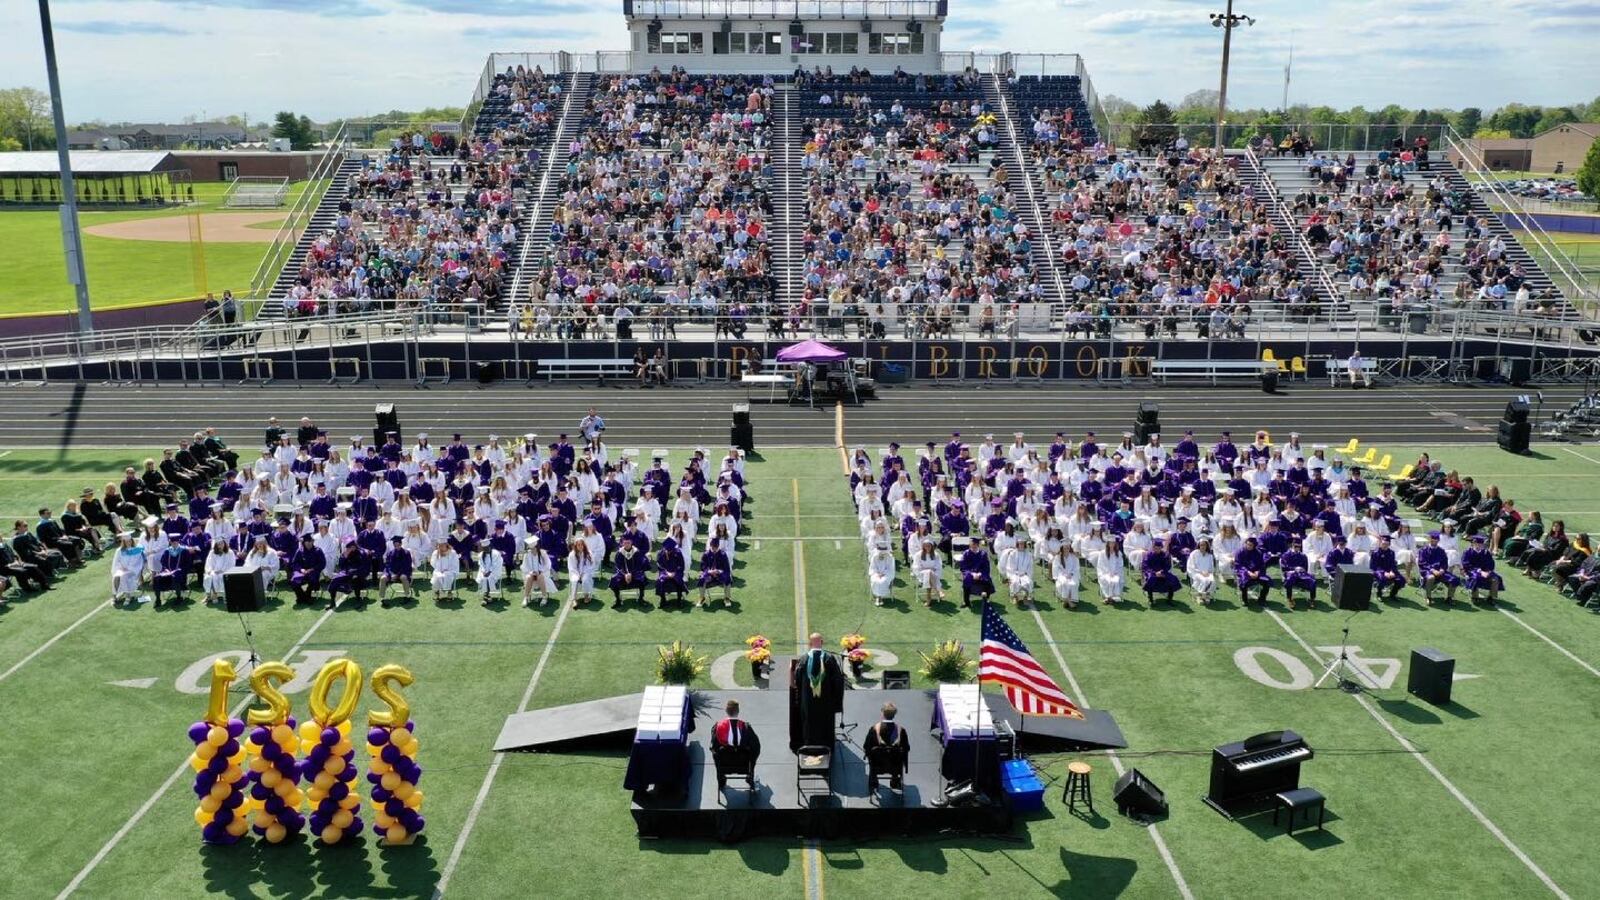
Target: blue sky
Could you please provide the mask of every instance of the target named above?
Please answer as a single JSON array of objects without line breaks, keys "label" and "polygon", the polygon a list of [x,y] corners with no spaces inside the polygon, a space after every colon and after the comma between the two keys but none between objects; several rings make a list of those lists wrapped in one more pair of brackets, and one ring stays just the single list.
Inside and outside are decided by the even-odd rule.
[{"label": "blue sky", "polygon": [[[381,110],[464,104],[490,50],[619,49],[627,45],[620,0],[115,0],[53,0],[68,119],[178,120],[186,115],[248,114],[255,121],[285,107],[319,119]],[[1291,102],[1379,107],[1392,102],[1411,108],[1587,101],[1599,93],[1600,0],[1237,0],[1237,11],[1257,17],[1256,26],[1236,31],[1230,97],[1237,104],[1277,106],[1291,42],[1295,57]],[[953,0],[943,48],[1081,53],[1098,90],[1144,103],[1159,97],[1173,102],[1194,89],[1216,87],[1221,34],[1205,18],[1224,3],[1189,0],[986,0]],[[0,86],[45,85],[35,3],[0,3],[0,27],[12,37],[0,59]]]}]

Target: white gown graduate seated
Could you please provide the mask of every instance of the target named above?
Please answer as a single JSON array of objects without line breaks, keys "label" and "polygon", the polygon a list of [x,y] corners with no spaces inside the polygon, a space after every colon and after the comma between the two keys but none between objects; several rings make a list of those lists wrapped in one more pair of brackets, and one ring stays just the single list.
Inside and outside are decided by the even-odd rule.
[{"label": "white gown graduate seated", "polygon": [[600,560],[591,552],[588,544],[581,540],[573,542],[567,558],[567,565],[569,580],[569,601],[575,608],[582,601],[592,600],[594,580],[599,568]]},{"label": "white gown graduate seated", "polygon": [[1001,573],[1006,582],[1009,594],[1014,604],[1019,607],[1031,605],[1034,587],[1033,571],[1035,563],[1030,543],[1024,538],[1019,538],[1015,546],[1001,555]]},{"label": "white gown graduate seated", "polygon": [[1080,558],[1069,545],[1063,544],[1050,559],[1050,574],[1057,598],[1070,607],[1074,607],[1078,604],[1081,573]]},{"label": "white gown graduate seated", "polygon": [[912,563],[912,569],[919,593],[923,594],[925,605],[931,607],[936,602],[943,599],[944,593],[942,587],[942,569],[943,561],[936,544],[931,542],[923,544]]},{"label": "white gown graduate seated", "polygon": [[505,575],[504,561],[500,553],[493,548],[485,546],[479,554],[476,576],[477,588],[483,602],[487,604],[492,596],[499,596],[501,592],[500,587]]},{"label": "white gown graduate seated", "polygon": [[118,535],[119,547],[112,563],[111,577],[113,602],[118,605],[125,600],[134,599],[139,592],[142,578],[146,568],[145,551],[135,542],[132,532],[124,532]]},{"label": "white gown graduate seated", "polygon": [[540,547],[536,537],[530,537],[525,540],[521,563],[521,572],[523,583],[523,606],[530,606],[536,593],[539,599],[538,603],[542,607],[556,590],[551,569],[551,561],[547,552]]},{"label": "white gown graduate seated", "polygon": [[1217,588],[1218,561],[1212,550],[1210,538],[1202,538],[1198,540],[1196,549],[1190,553],[1185,567],[1189,578],[1191,589],[1202,604],[1208,604],[1214,596]]},{"label": "white gown graduate seated", "polygon": [[217,541],[213,545],[204,562],[202,581],[205,597],[205,602],[209,604],[220,600],[225,590],[224,585],[225,573],[234,567],[235,557],[225,541]]},{"label": "white gown graduate seated", "polygon": [[1107,542],[1104,550],[1094,551],[1088,557],[1093,564],[1101,596],[1106,604],[1121,602],[1124,580],[1124,558],[1118,542],[1113,538]]},{"label": "white gown graduate seated", "polygon": [[460,574],[461,569],[459,556],[447,542],[440,541],[429,558],[431,571],[430,584],[436,595],[454,595],[455,583]]},{"label": "white gown graduate seated", "polygon": [[883,606],[885,600],[892,597],[895,574],[895,563],[892,551],[884,547],[874,547],[871,552],[868,568],[869,586],[875,605]]}]

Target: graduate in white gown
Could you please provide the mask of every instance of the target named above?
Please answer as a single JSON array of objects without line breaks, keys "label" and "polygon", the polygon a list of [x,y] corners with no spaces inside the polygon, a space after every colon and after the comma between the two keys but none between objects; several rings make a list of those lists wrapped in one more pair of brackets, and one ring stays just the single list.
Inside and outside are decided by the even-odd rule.
[{"label": "graduate in white gown", "polygon": [[1212,549],[1212,543],[1209,537],[1201,537],[1197,542],[1197,547],[1189,556],[1185,566],[1192,591],[1203,605],[1209,604],[1215,595],[1217,584],[1218,561]]},{"label": "graduate in white gown", "polygon": [[114,605],[120,605],[123,601],[135,599],[140,589],[141,580],[146,568],[146,561],[144,551],[135,541],[132,532],[122,532],[118,537],[118,550],[112,561],[111,581],[112,585],[112,600]]},{"label": "graduate in white gown", "polygon": [[892,552],[888,548],[874,547],[871,553],[868,569],[870,592],[876,606],[883,606],[885,600],[892,597],[895,574],[895,564]]},{"label": "graduate in white gown", "polygon": [[431,571],[430,582],[437,599],[441,595],[454,595],[456,580],[460,574],[460,558],[447,541],[439,541],[429,559]]},{"label": "graduate in white gown", "polygon": [[202,575],[202,583],[205,594],[205,603],[210,604],[220,600],[224,592],[224,577],[226,572],[235,566],[235,558],[226,541],[215,541],[205,560]]},{"label": "graduate in white gown", "polygon": [[1106,542],[1104,549],[1092,552],[1087,558],[1093,563],[1101,596],[1105,604],[1110,605],[1119,602],[1122,598],[1124,578],[1124,560],[1120,544],[1114,537]]},{"label": "graduate in white gown", "polygon": [[912,563],[912,569],[917,585],[918,591],[924,595],[925,605],[931,608],[936,602],[943,599],[944,593],[942,587],[942,569],[943,561],[935,542],[923,543]]},{"label": "graduate in white gown", "polygon": [[1050,574],[1057,598],[1070,608],[1078,604],[1081,572],[1080,559],[1069,544],[1062,543],[1050,559]]},{"label": "graduate in white gown", "polygon": [[1006,582],[1012,601],[1018,608],[1031,607],[1033,598],[1034,582],[1033,572],[1035,563],[1030,543],[1025,537],[1018,537],[1015,547],[1000,555],[1001,573]]},{"label": "graduate in white gown", "polygon": [[575,609],[580,604],[580,598],[585,602],[593,599],[593,582],[599,567],[599,558],[594,555],[584,540],[573,541],[567,560],[567,565],[569,580],[569,601]]},{"label": "graduate in white gown", "polygon": [[551,561],[547,552],[539,546],[537,537],[525,538],[521,564],[521,573],[523,582],[522,601],[524,607],[532,606],[532,598],[537,593],[539,606],[543,607],[548,601],[555,588],[551,570]]},{"label": "graduate in white gown", "polygon": [[493,597],[501,596],[500,586],[505,576],[505,567],[501,553],[485,543],[479,554],[476,575],[477,586],[483,605],[488,605]]}]

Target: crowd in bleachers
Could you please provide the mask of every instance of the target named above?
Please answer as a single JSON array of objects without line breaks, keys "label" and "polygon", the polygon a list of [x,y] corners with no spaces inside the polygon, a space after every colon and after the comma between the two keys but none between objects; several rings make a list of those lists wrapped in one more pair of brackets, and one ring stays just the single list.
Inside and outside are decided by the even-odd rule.
[{"label": "crowd in bleachers", "polygon": [[1104,334],[1116,322],[1136,318],[1152,336],[1159,330],[1175,335],[1178,325],[1193,323],[1199,335],[1226,336],[1218,331],[1242,329],[1255,311],[1274,306],[1296,315],[1312,315],[1319,311],[1316,298],[1285,235],[1272,224],[1267,205],[1241,184],[1233,162],[1208,150],[1175,145],[1154,158],[1122,157],[1103,146],[1063,153],[1059,144],[1035,140],[1034,151],[1039,158],[1048,213],[1069,302],[1069,330],[1094,328]]},{"label": "crowd in bleachers", "polygon": [[[1429,173],[1427,139],[1419,137],[1411,147],[1400,142],[1361,163],[1351,154],[1307,152],[1301,162],[1314,185],[1291,198],[1292,210],[1302,218],[1308,240],[1355,299],[1372,299],[1396,309],[1435,303],[1447,297],[1455,303],[1528,314],[1547,311],[1543,299],[1534,297],[1527,283],[1528,271],[1508,258],[1506,240],[1490,233],[1489,224],[1470,209],[1470,194],[1456,188],[1442,173]],[[1452,289],[1442,282],[1454,266],[1460,271]]]},{"label": "crowd in bleachers", "polygon": [[519,192],[532,182],[540,164],[540,147],[548,142],[561,91],[561,80],[521,68],[497,75],[491,92],[506,100],[508,114],[490,130],[454,145],[451,155],[419,133],[396,141],[388,155],[351,176],[333,227],[316,237],[282,303],[287,316],[310,316],[400,305],[443,310],[465,303],[496,307],[508,286],[504,278],[517,253]]},{"label": "crowd in bleachers", "polygon": [[824,71],[798,81],[804,145],[800,155],[808,219],[802,245],[803,297],[785,315],[794,324],[816,315],[869,320],[892,309],[918,335],[948,334],[957,315],[974,320],[991,335],[1013,305],[1039,299],[1042,293],[1032,263],[1033,237],[1020,220],[1010,174],[994,151],[999,140],[996,116],[983,100],[976,73],[875,77],[861,71],[834,78]]},{"label": "crowd in bleachers", "polygon": [[[574,607],[588,603],[609,588],[615,609],[630,601],[648,607],[647,590],[664,605],[687,603],[686,595],[698,591],[699,605],[731,604],[741,524],[749,513],[743,455],[732,449],[715,470],[706,450],[695,451],[675,478],[662,451],[643,469],[632,451],[614,455],[604,440],[604,420],[592,412],[580,425],[580,447],[564,434],[542,447],[534,433],[502,443],[496,435],[470,447],[459,434],[435,447],[424,432],[408,447],[392,431],[382,446],[355,437],[342,449],[307,417],[292,432],[271,419],[260,455],[241,461],[210,433],[138,473],[131,468],[122,487],[107,485],[105,529],[123,529],[111,574],[113,602],[134,603],[148,591],[157,607],[199,587],[208,603],[224,597],[224,573],[238,565],[262,569],[269,585],[284,584],[298,603],[325,602],[331,609],[345,596],[362,603],[373,593],[386,605],[391,591],[413,600],[420,580],[439,601],[459,598],[461,585],[473,585],[485,605],[519,595],[526,607],[560,598],[559,580]],[[66,560],[76,559],[75,548],[55,545]],[[72,525],[61,539],[76,541]],[[193,469],[172,460],[193,460]]]},{"label": "crowd in bleachers", "polygon": [[561,152],[565,161],[550,231],[550,253],[533,279],[523,318],[548,324],[565,336],[581,337],[599,327],[640,316],[666,317],[661,308],[708,318],[720,305],[764,299],[772,293],[770,216],[772,78],[694,75],[677,70],[599,78],[585,113],[581,133]]},{"label": "crowd in bleachers", "polygon": [[[1202,447],[1190,431],[1169,448],[1156,434],[1139,444],[1129,432],[1114,446],[1102,446],[1092,431],[1076,445],[1059,432],[1048,446],[1031,446],[1022,433],[1001,445],[989,434],[975,447],[956,432],[942,448],[929,441],[910,467],[895,443],[882,451],[876,465],[864,448],[854,452],[849,479],[868,559],[868,591],[878,605],[894,598],[898,565],[909,571],[903,582],[929,607],[944,599],[944,584],[959,582],[963,607],[1003,591],[1019,606],[1032,606],[1036,592],[1052,594],[1067,606],[1077,605],[1084,587],[1093,583],[1105,604],[1125,603],[1137,588],[1150,604],[1172,601],[1185,582],[1201,604],[1213,604],[1225,582],[1235,586],[1244,604],[1265,604],[1271,591],[1281,590],[1289,608],[1317,605],[1317,593],[1343,565],[1362,565],[1373,571],[1376,595],[1393,601],[1406,586],[1419,585],[1428,601],[1451,602],[1462,585],[1476,602],[1494,603],[1503,587],[1492,549],[1505,548],[1507,558],[1539,568],[1567,556],[1523,527],[1513,502],[1459,483],[1445,492],[1445,474],[1425,454],[1397,481],[1369,485],[1362,467],[1321,446],[1302,447],[1298,434],[1279,444],[1260,431],[1249,444],[1236,445],[1227,431],[1211,447]],[[1421,519],[1404,516],[1402,501],[1441,523],[1423,535]]]}]

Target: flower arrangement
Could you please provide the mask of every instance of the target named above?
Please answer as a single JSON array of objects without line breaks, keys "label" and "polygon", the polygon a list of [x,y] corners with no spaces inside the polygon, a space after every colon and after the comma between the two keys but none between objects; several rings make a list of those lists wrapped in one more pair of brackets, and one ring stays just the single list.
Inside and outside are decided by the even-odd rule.
[{"label": "flower arrangement", "polygon": [[968,681],[972,663],[960,641],[950,640],[935,645],[931,653],[918,652],[925,664],[919,673],[932,681],[939,683],[959,683]]},{"label": "flower arrangement", "polygon": [[771,659],[771,643],[765,636],[757,634],[748,638],[745,642],[749,649],[745,652],[745,656],[748,661],[755,664],[765,663]]},{"label": "flower arrangement", "polygon": [[863,647],[859,647],[845,651],[846,658],[850,663],[859,665],[868,661],[871,657],[871,652]]},{"label": "flower arrangement", "polygon": [[708,661],[707,657],[695,655],[693,646],[684,644],[680,641],[675,641],[669,646],[658,647],[657,676],[658,683],[689,685],[705,670]]},{"label": "flower arrangement", "polygon": [[863,647],[866,643],[867,639],[864,635],[857,633],[850,633],[841,637],[840,642],[841,647],[848,653]]}]

